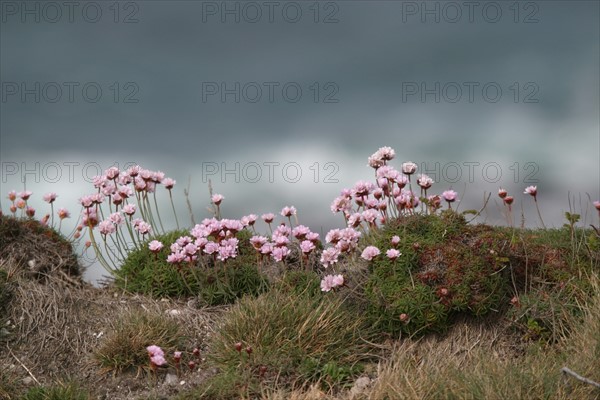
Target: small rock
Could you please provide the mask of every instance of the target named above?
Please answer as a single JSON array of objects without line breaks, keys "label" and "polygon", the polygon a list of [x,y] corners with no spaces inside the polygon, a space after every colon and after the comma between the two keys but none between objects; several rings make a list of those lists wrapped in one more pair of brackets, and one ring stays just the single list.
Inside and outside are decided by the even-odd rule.
[{"label": "small rock", "polygon": [[23,382],[24,385],[30,385],[34,382],[33,378],[28,376],[28,377],[23,378],[22,382]]},{"label": "small rock", "polygon": [[174,374],[168,373],[165,378],[164,384],[165,383],[167,385],[174,385],[178,383],[178,377]]},{"label": "small rock", "polygon": [[353,386],[350,391],[352,397],[360,394],[364,392],[366,389],[371,383],[371,379],[368,377],[359,377],[355,382]]}]

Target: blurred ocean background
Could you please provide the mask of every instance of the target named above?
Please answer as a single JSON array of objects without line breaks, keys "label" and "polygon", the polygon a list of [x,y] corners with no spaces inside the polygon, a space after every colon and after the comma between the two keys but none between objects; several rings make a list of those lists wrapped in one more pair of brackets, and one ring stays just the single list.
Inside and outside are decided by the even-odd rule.
[{"label": "blurred ocean background", "polygon": [[[78,197],[93,192],[91,177],[114,164],[121,167],[138,164],[178,180],[173,193],[180,220],[190,222],[182,190],[189,185],[196,220],[209,216],[208,178],[216,192],[224,195],[223,216],[234,219],[250,213],[278,212],[285,205],[296,205],[300,222],[323,234],[342,225],[342,216],[332,214],[328,206],[341,189],[373,175],[366,158],[382,146],[392,146],[398,154],[392,165],[411,160],[435,180],[432,193],[452,188],[459,193],[461,210],[481,207],[485,191],[494,194],[479,222],[505,223],[496,193],[501,186],[515,196],[516,223],[523,208],[526,227],[540,226],[532,200],[522,193],[526,185],[538,185],[538,201],[547,226],[561,226],[570,205],[591,223],[599,222],[589,200],[600,199],[600,100],[599,3],[595,1],[472,2],[338,1],[217,2],[203,1],[62,2],[2,1],[0,11],[0,142],[2,210],[8,212],[7,191],[29,189],[39,218],[50,209],[40,198],[48,191],[59,193],[56,206],[79,212]],[[174,227],[166,191],[161,191],[162,218]],[[87,273],[93,281],[105,272],[94,264]]]}]

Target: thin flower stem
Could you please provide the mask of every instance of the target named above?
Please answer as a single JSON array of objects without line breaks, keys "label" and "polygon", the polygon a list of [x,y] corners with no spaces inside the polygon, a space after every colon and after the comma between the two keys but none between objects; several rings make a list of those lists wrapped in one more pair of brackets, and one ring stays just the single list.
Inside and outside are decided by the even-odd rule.
[{"label": "thin flower stem", "polygon": [[536,206],[537,213],[543,228],[546,229],[546,227],[541,215],[540,211],[536,197],[534,197],[534,201]]},{"label": "thin flower stem", "polygon": [[177,227],[177,230],[180,230],[180,227],[176,212],[174,204],[171,190],[169,190],[169,194],[170,200],[172,207],[176,223]]},{"label": "thin flower stem", "polygon": [[90,241],[92,245],[93,246],[97,257],[100,262],[105,269],[112,275],[114,275],[114,269],[110,267],[110,266],[102,254],[98,246],[94,237],[93,230],[93,228],[90,224],[89,229],[89,235],[91,240]]},{"label": "thin flower stem", "polygon": [[162,221],[160,215],[156,198],[156,191],[153,192],[153,197],[155,208],[158,218],[159,224],[161,228],[162,233],[164,234],[165,232]]}]

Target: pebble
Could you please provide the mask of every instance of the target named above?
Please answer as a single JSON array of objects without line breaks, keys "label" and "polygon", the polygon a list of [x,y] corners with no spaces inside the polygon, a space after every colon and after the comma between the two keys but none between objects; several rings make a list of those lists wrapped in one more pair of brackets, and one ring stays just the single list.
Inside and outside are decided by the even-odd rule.
[{"label": "pebble", "polygon": [[165,378],[165,379],[164,383],[167,385],[174,385],[178,383],[179,381],[177,375],[169,373],[168,373]]},{"label": "pebble", "polygon": [[355,382],[353,386],[350,391],[352,397],[356,396],[357,395],[362,394],[371,383],[371,379],[368,377],[359,377]]}]

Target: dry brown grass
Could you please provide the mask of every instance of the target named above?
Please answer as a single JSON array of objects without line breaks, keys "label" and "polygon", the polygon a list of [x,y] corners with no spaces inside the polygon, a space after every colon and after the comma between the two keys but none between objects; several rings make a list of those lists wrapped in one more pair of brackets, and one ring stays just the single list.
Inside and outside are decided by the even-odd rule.
[{"label": "dry brown grass", "polygon": [[[75,285],[52,275],[43,284],[30,278],[13,259],[0,261],[0,268],[8,272],[14,293],[8,309],[9,334],[0,345],[0,368],[12,382],[16,382],[21,386],[23,379],[31,380],[31,385],[37,384],[50,385],[66,378],[84,382],[89,387],[103,391],[105,398],[116,399],[130,398],[130,390],[140,384],[132,384],[134,377],[114,377],[104,374],[92,355],[110,335],[119,316],[134,313],[148,313],[166,316],[170,310],[168,318],[179,327],[184,338],[185,351],[197,346],[202,348],[215,320],[223,309],[216,308],[199,310],[194,305],[172,300],[154,300],[144,296],[133,296],[110,289],[95,288],[86,284]],[[148,390],[147,382],[142,379],[139,391]]]},{"label": "dry brown grass", "polygon": [[24,220],[0,215],[0,259],[10,260],[12,266],[29,277],[41,281],[54,277],[76,284],[81,282],[82,268],[73,252],[72,244],[55,231],[42,225],[37,220]]},{"label": "dry brown grass", "polygon": [[600,392],[591,386],[568,378],[561,377],[561,367],[566,366],[595,381],[600,380],[600,293],[596,283],[596,291],[593,299],[586,308],[584,320],[570,337],[563,337],[558,345],[552,346],[531,345],[526,348],[516,348],[511,345],[510,334],[501,328],[467,324],[457,326],[443,339],[437,340],[433,337],[417,341],[403,341],[394,351],[389,362],[381,366],[376,383],[367,397],[373,399],[525,399],[600,399]]}]

